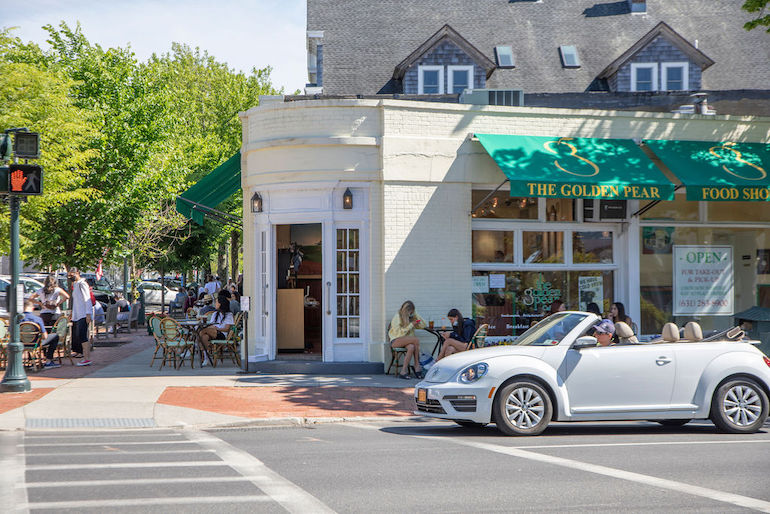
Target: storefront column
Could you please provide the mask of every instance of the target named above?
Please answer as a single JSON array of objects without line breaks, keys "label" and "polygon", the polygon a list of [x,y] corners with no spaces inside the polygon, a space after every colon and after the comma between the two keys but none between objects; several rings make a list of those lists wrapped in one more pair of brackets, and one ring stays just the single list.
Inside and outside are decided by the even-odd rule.
[{"label": "storefront column", "polygon": [[[628,302],[626,306],[627,314],[636,322],[637,326],[641,328],[641,310],[640,269],[640,221],[638,216],[632,216],[629,221],[627,228],[626,241],[627,265],[620,268],[619,272],[621,276],[618,278],[621,283],[625,283],[626,287]],[[635,212],[633,208],[631,212]]]}]

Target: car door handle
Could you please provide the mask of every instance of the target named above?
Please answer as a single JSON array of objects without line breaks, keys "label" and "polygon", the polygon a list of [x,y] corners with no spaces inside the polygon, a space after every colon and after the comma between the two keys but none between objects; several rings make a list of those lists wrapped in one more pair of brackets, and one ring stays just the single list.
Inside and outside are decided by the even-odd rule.
[{"label": "car door handle", "polygon": [[658,366],[662,366],[671,362],[671,359],[670,359],[665,356],[661,356],[656,359],[656,363]]}]

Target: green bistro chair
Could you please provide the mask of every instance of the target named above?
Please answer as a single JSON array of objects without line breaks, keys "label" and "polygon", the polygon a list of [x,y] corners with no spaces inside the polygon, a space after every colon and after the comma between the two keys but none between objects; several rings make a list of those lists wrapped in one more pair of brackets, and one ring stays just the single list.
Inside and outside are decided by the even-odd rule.
[{"label": "green bistro chair", "polygon": [[[154,315],[150,315],[148,318],[148,330],[153,337],[155,341],[156,345],[155,350],[153,354],[150,366],[152,367],[155,360],[163,358],[163,351],[161,331],[160,322],[160,318]],[[160,357],[158,354],[159,350],[161,353]]]},{"label": "green bistro chair", "polygon": [[468,343],[467,350],[484,347],[488,329],[488,324],[482,324],[476,331],[473,336],[470,342]]},{"label": "green bistro chair", "polygon": [[209,342],[212,354],[211,357],[212,366],[216,367],[217,363],[224,361],[224,353],[229,353],[234,365],[241,367],[240,352],[239,346],[242,339],[243,325],[243,312],[238,312],[235,315],[233,324],[227,334],[225,339],[216,339]]},{"label": "green bistro chair", "polygon": [[180,365],[178,361],[181,357],[184,350],[189,350],[190,344],[186,338],[178,322],[174,319],[170,317],[164,317],[160,322],[161,346],[163,350],[163,360],[162,358],[160,369],[167,363],[172,364],[176,370]]},{"label": "green bistro chair", "polygon": [[69,358],[71,365],[74,364],[71,352],[71,341],[69,319],[67,315],[63,315],[58,318],[53,327],[53,331],[59,335],[59,339],[57,348],[59,365],[62,363],[62,358]]},{"label": "green bistro chair", "polygon": [[22,358],[27,366],[33,366],[37,371],[43,367],[43,358],[42,349],[40,345],[42,333],[38,325],[31,322],[22,322],[19,326],[19,335],[23,348]]}]

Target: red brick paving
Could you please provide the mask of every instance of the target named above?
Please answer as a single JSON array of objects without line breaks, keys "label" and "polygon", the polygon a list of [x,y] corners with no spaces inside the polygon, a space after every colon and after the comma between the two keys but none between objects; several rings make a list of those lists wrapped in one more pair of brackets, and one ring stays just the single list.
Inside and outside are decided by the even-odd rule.
[{"label": "red brick paving", "polygon": [[55,388],[37,388],[25,393],[0,393],[0,414],[25,405],[41,398]]},{"label": "red brick paving", "polygon": [[413,416],[414,405],[413,388],[345,387],[330,386],[306,387],[262,386],[264,387],[167,387],[157,402],[161,404],[192,408],[222,414],[252,418],[301,417]]}]

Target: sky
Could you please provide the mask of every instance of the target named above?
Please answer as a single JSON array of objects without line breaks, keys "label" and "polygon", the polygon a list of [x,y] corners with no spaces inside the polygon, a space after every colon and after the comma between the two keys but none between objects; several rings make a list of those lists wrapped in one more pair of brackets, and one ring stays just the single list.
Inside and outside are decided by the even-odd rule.
[{"label": "sky", "polygon": [[9,0],[0,0],[0,28],[19,27],[13,33],[25,41],[33,41],[47,49],[46,33],[41,27],[47,24],[57,25],[64,19],[72,28],[79,21],[86,39],[105,48],[130,46],[141,62],[153,54],[170,52],[172,42],[182,43],[205,50],[218,61],[227,63],[229,67],[247,73],[253,68],[272,67],[272,83],[277,89],[283,86],[288,94],[304,87],[307,77],[305,37],[306,23],[306,4],[304,0],[27,0],[20,2]]}]

